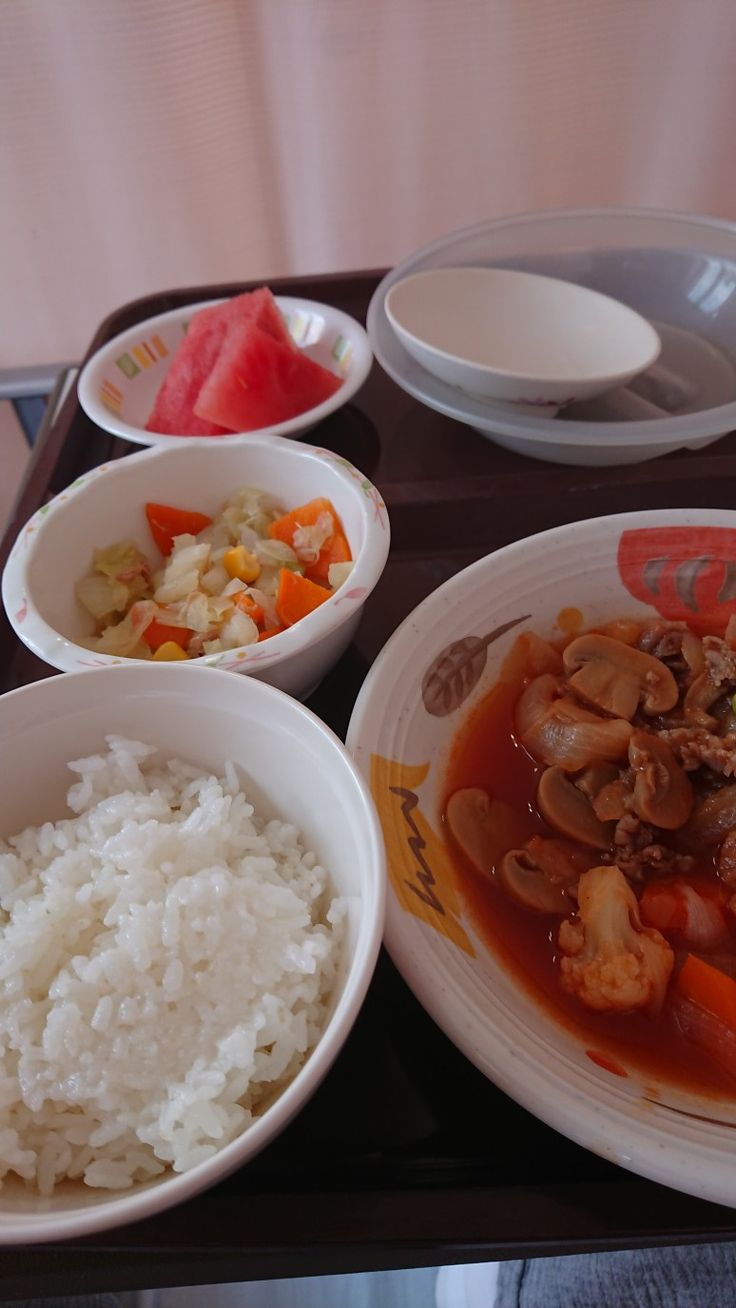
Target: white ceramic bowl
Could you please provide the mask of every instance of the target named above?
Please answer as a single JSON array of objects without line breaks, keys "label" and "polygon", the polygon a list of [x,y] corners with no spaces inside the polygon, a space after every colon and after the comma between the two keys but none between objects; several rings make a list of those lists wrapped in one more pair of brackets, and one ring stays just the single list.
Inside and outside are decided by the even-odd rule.
[{"label": "white ceramic bowl", "polygon": [[656,361],[662,344],[648,321],[621,302],[572,282],[513,270],[482,267],[450,267],[423,271],[396,282],[385,297],[385,312],[405,348],[420,365],[445,382],[482,399],[538,406],[560,406],[591,398],[626,383]]},{"label": "white ceramic bowl", "polygon": [[[367,317],[368,333],[376,358],[395,383],[420,402],[476,430],[496,444],[520,454],[550,462],[579,466],[629,465],[682,449],[703,448],[736,428],[736,223],[695,214],[679,214],[655,210],[607,208],[536,212],[499,219],[451,232],[409,254],[384,277],[372,298]],[[386,314],[385,299],[394,284],[420,271],[450,266],[501,266],[570,280],[621,300],[652,322],[662,341],[662,351],[655,370],[664,369],[682,383],[687,402],[654,409],[628,390],[618,389],[602,400],[588,402],[578,415],[574,405],[550,422],[549,411],[476,399],[441,380],[416,362],[399,340]]]},{"label": "white ceramic bowl", "polygon": [[118,658],[92,652],[77,642],[93,633],[93,622],[75,598],[74,585],[88,571],[93,550],[129,537],[156,563],[159,557],[151,542],[143,507],[146,501],[169,503],[214,515],[232,492],[248,485],[276,494],[288,509],[322,495],[330,498],[342,520],[355,562],[352,574],[335,595],[292,627],[265,642],[190,661],[188,667],[202,665],[251,674],[304,699],[345,650],[357,626],[364,603],[382,573],[388,553],[390,533],[386,509],[376,488],[344,458],[322,450],[273,436],[252,436],[221,443],[194,439],[173,448],[144,451],[102,466],[87,474],[38,511],[20,532],[2,575],[2,597],[9,618],[20,639],[50,665],[68,671],[121,662]]},{"label": "white ceramic bowl", "polygon": [[209,1160],[182,1174],[167,1173],[153,1182],[122,1192],[98,1191],[70,1182],[50,1199],[42,1199],[9,1180],[0,1190],[0,1245],[72,1238],[152,1215],[197,1194],[252,1159],[293,1118],[323,1079],[353,1025],[372,975],[381,939],[384,896],[384,856],[380,830],[368,790],[340,741],[318,718],[291,698],[253,680],[173,666],[135,664],[52,678],[0,697],[0,732],[3,784],[0,790],[0,835],[10,835],[27,825],[64,817],[64,797],[73,777],[66,767],[67,761],[99,750],[111,731],[159,746],[163,756],[180,756],[204,768],[221,772],[225,760],[232,760],[259,812],[293,820],[329,872],[336,892],[347,899],[347,933],[344,955],[325,1030],[297,1076],[244,1133]]},{"label": "white ceramic bowl", "polygon": [[[183,339],[188,322],[196,311],[225,301],[213,300],[186,305],[144,320],[107,342],[84,366],[78,380],[78,396],[83,409],[98,426],[136,444],[169,446],[189,442],[193,437],[168,435],[145,431],[145,425],[174,353]],[[303,435],[351,399],[366,380],[373,358],[367,335],[358,322],[341,311],[325,304],[293,297],[276,296],[276,302],[297,345],[311,358],[342,378],[342,386],[323,403],[290,420],[267,429],[272,434],[295,437]],[[233,439],[227,436],[207,439],[220,441]]]},{"label": "white ceramic bowl", "polygon": [[[562,609],[578,608],[582,628],[613,617],[640,614],[704,622],[705,616],[722,622],[736,610],[736,599],[718,600],[736,560],[736,512],[696,509],[634,513],[565,525],[505,547],[459,573],[421,603],[389,641],[368,674],[353,713],[346,742],[370,783],[383,825],[389,872],[386,942],[392,957],[416,995],[455,1044],[499,1087],[551,1126],[602,1156],[654,1180],[713,1201],[736,1206],[736,1102],[688,1094],[632,1062],[626,1076],[612,1075],[587,1055],[592,1040],[562,1025],[535,999],[484,942],[457,881],[440,830],[447,762],[459,728],[498,679],[500,666],[521,630],[552,634]],[[514,621],[517,626],[499,635],[496,629]]]}]

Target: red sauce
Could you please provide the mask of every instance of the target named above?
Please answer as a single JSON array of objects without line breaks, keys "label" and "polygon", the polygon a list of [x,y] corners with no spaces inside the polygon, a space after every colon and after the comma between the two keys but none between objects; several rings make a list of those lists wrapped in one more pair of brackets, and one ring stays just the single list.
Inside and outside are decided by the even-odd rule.
[{"label": "red sauce", "polygon": [[585,1054],[592,1062],[614,1075],[624,1078],[628,1076],[628,1072],[623,1067],[610,1057],[595,1050],[588,1049]]},{"label": "red sauce", "polygon": [[[463,856],[446,829],[445,837],[457,870],[460,890],[476,929],[536,1001],[598,1053],[594,1061],[609,1060],[608,1069],[624,1076],[628,1067],[696,1093],[723,1098],[736,1098],[736,1085],[731,1077],[682,1036],[666,1012],[654,1019],[642,1014],[599,1014],[585,1008],[578,999],[562,990],[559,979],[557,939],[560,917],[531,913],[520,906],[490,878],[479,875]],[[461,787],[480,787],[509,806],[514,834],[505,848],[513,847],[535,834],[553,835],[534,808],[534,799],[540,767],[514,736],[513,707],[529,675],[517,656],[504,672],[508,680],[499,682],[465,722],[456,741],[447,769],[445,799]],[[713,863],[699,871],[713,881]],[[736,929],[731,944],[736,955]]]}]

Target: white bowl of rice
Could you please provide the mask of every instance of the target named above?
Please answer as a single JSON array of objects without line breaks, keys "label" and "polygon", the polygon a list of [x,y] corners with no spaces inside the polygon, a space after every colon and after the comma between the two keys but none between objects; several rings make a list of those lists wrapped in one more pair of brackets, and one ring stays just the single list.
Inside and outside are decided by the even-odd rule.
[{"label": "white bowl of rice", "polygon": [[249,1161],[293,1118],[324,1077],[355,1020],[374,970],[383,924],[385,866],[381,832],[367,788],[338,738],[299,702],[253,679],[171,665],[133,663],[42,681],[0,697],[0,932],[0,1245],[55,1240],[87,1234],[151,1215],[191,1197]]},{"label": "white bowl of rice", "polygon": [[[389,551],[390,531],[386,507],[376,487],[346,459],[329,451],[279,437],[253,435],[221,442],[193,438],[185,445],[147,450],[98,467],[84,475],[36,512],[20,531],[2,575],[2,600],[15,633],[40,659],[65,672],[141,659],[126,646],[100,646],[94,618],[78,599],[78,583],[89,574],[94,554],[126,541],[155,572],[174,563],[173,555],[164,558],[154,543],[144,507],[150,502],[196,512],[220,521],[227,501],[248,488],[265,493],[267,500],[287,511],[324,498],[334,507],[350,550],[351,562],[341,565],[344,575],[326,601],[269,639],[258,639],[258,629],[233,604],[228,641],[206,639],[214,605],[228,602],[225,592],[209,598],[202,617],[203,588],[220,569],[219,557],[223,549],[195,544],[205,537],[180,537],[190,547],[176,557],[183,568],[173,589],[155,589],[155,594],[189,601],[183,623],[194,628],[203,652],[187,663],[254,675],[300,698],[306,698],[341,656],[352,638],[366,602],[383,571]],[[274,602],[263,593],[263,576],[279,572],[277,560],[261,571],[252,589],[234,577],[226,586],[249,589],[264,607]],[[258,541],[252,549],[292,553],[281,541]],[[238,537],[249,541],[253,531],[241,520]],[[288,566],[304,566],[292,556]],[[194,556],[193,570],[185,563]]]}]

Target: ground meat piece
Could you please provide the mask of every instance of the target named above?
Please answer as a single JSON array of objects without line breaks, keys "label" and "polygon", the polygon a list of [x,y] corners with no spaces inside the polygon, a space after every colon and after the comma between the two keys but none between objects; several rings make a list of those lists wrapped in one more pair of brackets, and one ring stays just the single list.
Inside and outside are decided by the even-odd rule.
[{"label": "ground meat piece", "polygon": [[592,805],[595,813],[600,821],[618,820],[631,810],[633,802],[633,793],[634,775],[632,769],[628,769],[615,779],[603,786],[593,800]]},{"label": "ground meat piece", "polygon": [[639,641],[639,648],[655,657],[662,659],[680,655],[681,651],[683,634],[688,630],[686,622],[671,622],[660,620],[652,623],[642,631]]},{"label": "ground meat piece", "polygon": [[628,880],[639,883],[649,876],[683,875],[692,871],[695,861],[692,856],[680,854],[658,843],[652,843],[641,850],[630,853],[620,850],[613,855],[604,855],[601,861],[606,864],[615,861]]},{"label": "ground meat piece", "polygon": [[639,641],[639,648],[666,663],[681,687],[687,686],[703,671],[705,666],[701,641],[688,627],[685,622],[671,622],[660,620],[650,624],[642,631]]},{"label": "ground meat piece", "polygon": [[716,735],[702,727],[683,727],[660,731],[660,736],[670,747],[686,771],[693,771],[704,765],[726,777],[736,776],[736,734],[729,733],[722,737]]},{"label": "ground meat piece", "polygon": [[653,839],[653,829],[646,824],[634,812],[627,812],[618,821],[615,829],[613,842],[615,847],[633,852],[638,851],[650,844]]},{"label": "ground meat piece", "polygon": [[727,644],[725,640],[715,636],[704,636],[703,645],[706,669],[711,680],[717,686],[730,686],[736,684],[736,651]]},{"label": "ground meat piece", "polygon": [[602,856],[602,863],[615,863],[629,880],[640,881],[649,875],[683,874],[692,870],[695,861],[691,856],[678,853],[654,840],[654,830],[633,813],[626,813],[618,822],[615,830],[613,851]]}]

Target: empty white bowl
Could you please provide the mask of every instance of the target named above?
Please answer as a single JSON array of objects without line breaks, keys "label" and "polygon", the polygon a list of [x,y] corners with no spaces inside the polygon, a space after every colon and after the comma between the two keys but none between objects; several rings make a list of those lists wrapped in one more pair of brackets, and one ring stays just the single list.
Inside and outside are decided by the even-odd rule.
[{"label": "empty white bowl", "polygon": [[347,929],[342,960],[322,1034],[297,1075],[242,1134],[211,1157],[183,1173],[166,1172],[152,1182],[121,1191],[91,1189],[80,1182],[66,1182],[48,1199],[9,1179],[0,1190],[0,1246],[75,1237],[150,1216],[194,1196],[246,1163],[286,1126],[319,1085],[350,1031],[370,981],[381,940],[384,898],[384,855],[380,830],[368,791],[340,741],[318,718],[292,698],[254,680],[179,666],[132,664],[48,679],[0,696],[0,744],[3,785],[0,789],[0,836],[65,815],[65,795],[74,776],[67,768],[68,761],[103,750],[105,734],[114,733],[158,746],[163,758],[179,757],[220,776],[226,761],[231,760],[260,815],[292,820],[329,873],[336,894],[346,897]]},{"label": "empty white bowl", "polygon": [[655,330],[641,315],[618,301],[574,283],[531,273],[484,267],[454,267],[426,270],[397,282],[386,295],[385,312],[404,347],[420,365],[445,382],[478,397],[507,403],[558,407],[591,398],[626,383],[656,361],[662,344]]},{"label": "empty white bowl", "polygon": [[255,435],[224,442],[193,438],[168,449],[142,451],[89,472],[38,511],[20,532],[2,575],[2,597],[9,619],[20,639],[42,659],[65,672],[131,661],[92,651],[78,642],[94,634],[94,622],[75,598],[74,583],[88,572],[93,550],[124,539],[132,539],[158,568],[161,557],[152,542],[144,511],[145,502],[168,503],[214,515],[229,496],[247,485],[275,494],[288,510],[322,495],[331,500],[343,524],[355,563],[350,577],[332,597],[289,629],[263,642],[188,661],[184,670],[201,664],[254,675],[300,698],[306,697],[343,653],[355,631],[364,603],[380,577],[388,554],[390,536],[387,511],[376,488],[348,461],[327,451],[276,437]]},{"label": "empty white bowl", "polygon": [[[366,314],[368,332],[377,361],[399,387],[422,404],[476,430],[491,441],[514,452],[549,462],[579,466],[631,465],[682,449],[702,449],[736,428],[736,224],[725,220],[656,210],[603,208],[539,212],[502,218],[451,232],[409,254],[380,281]],[[504,267],[556,277],[597,290],[629,305],[654,325],[663,343],[656,367],[675,376],[686,402],[664,395],[644,413],[639,395],[638,414],[630,410],[631,388],[649,380],[650,373],[600,399],[564,410],[550,423],[548,410],[477,399],[439,379],[416,361],[400,341],[385,312],[385,300],[393,285],[418,272],[449,267]],[[621,397],[626,396],[626,412],[621,412]]]},{"label": "empty white bowl", "polygon": [[[83,367],[78,380],[78,396],[83,410],[99,427],[136,444],[170,446],[189,443],[194,437],[149,432],[145,428],[157,394],[193,315],[198,311],[225,302],[221,299],[189,304],[141,321],[102,346]],[[262,429],[276,435],[295,437],[304,434],[351,399],[368,376],[374,357],[365,331],[355,319],[332,306],[296,297],[276,296],[276,302],[286,321],[293,340],[309,357],[343,379],[341,387],[324,402],[287,421]],[[231,440],[234,434],[207,438],[212,442]]]}]

